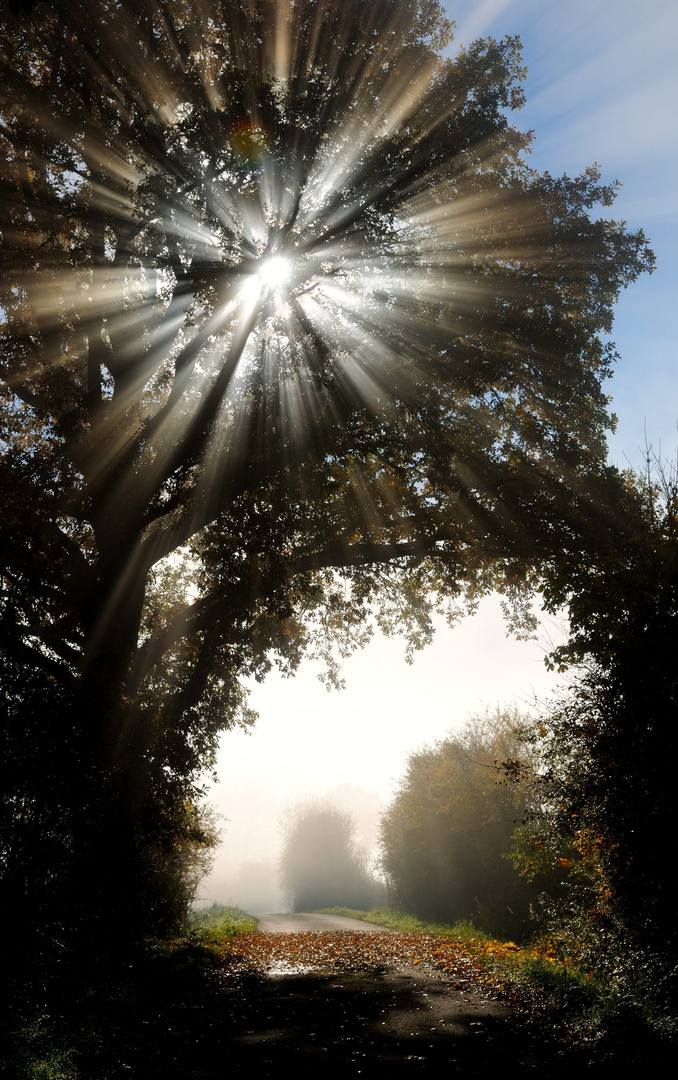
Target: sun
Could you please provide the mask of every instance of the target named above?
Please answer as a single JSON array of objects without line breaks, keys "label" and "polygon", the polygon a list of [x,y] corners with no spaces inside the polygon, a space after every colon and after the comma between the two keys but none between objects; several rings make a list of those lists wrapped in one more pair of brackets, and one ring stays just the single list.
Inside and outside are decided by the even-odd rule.
[{"label": "sun", "polygon": [[257,275],[262,284],[271,291],[276,291],[288,283],[291,277],[292,261],[288,256],[281,254],[274,254],[263,259],[257,271]]}]

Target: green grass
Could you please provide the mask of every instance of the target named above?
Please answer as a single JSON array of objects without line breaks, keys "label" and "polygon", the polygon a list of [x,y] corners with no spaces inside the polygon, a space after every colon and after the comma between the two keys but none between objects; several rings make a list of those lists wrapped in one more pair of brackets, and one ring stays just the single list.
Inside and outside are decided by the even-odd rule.
[{"label": "green grass", "polygon": [[146,962],[158,970],[165,968],[175,975],[180,969],[187,978],[192,973],[218,965],[228,951],[231,941],[239,935],[257,930],[257,919],[238,908],[214,904],[207,908],[195,910],[189,914],[184,927],[173,937],[164,939],[152,938],[145,941]]},{"label": "green grass", "polygon": [[191,935],[203,932],[228,938],[256,930],[258,920],[238,908],[225,906],[214,903],[209,907],[195,910],[189,914],[186,925],[187,932]]},{"label": "green grass", "polygon": [[19,1028],[14,1034],[11,1059],[0,1066],[0,1073],[4,1076],[25,1080],[84,1080],[78,1068],[78,1045],[81,1041],[79,1034],[64,1030],[64,1024],[44,1013]]},{"label": "green grass", "polygon": [[333,914],[362,920],[385,926],[403,933],[430,933],[462,942],[480,940],[488,940],[483,932],[468,922],[462,922],[452,925],[447,925],[427,922],[413,915],[396,909],[384,908],[373,909],[368,912],[339,907],[322,909],[320,913]]}]

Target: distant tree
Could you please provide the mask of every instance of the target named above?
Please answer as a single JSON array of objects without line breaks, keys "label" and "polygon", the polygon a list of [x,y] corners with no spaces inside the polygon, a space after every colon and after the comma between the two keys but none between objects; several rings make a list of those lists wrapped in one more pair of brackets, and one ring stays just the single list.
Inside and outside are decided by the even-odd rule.
[{"label": "distant tree", "polygon": [[576,179],[537,175],[522,159],[530,139],[510,126],[504,113],[522,104],[519,40],[477,41],[450,60],[440,57],[451,31],[436,0],[277,0],[55,0],[0,7],[0,441],[3,495],[0,618],[7,763],[1,854],[14,890],[40,922],[49,898],[55,924],[94,913],[99,942],[157,923],[159,907],[145,903],[152,851],[183,845],[200,793],[200,771],[212,761],[219,732],[249,720],[240,677],[263,678],[273,662],[291,673],[305,652],[326,654],[365,639],[368,614],[388,629],[404,627],[414,647],[431,634],[430,604],[499,587],[509,595],[615,530],[615,473],[605,465],[604,432],[611,424],[602,387],[614,350],[603,342],[619,290],[653,264],[644,236],[592,214],[615,195],[592,168]]},{"label": "distant tree", "polygon": [[382,867],[390,880],[397,901],[409,911],[425,918],[445,922],[470,919],[492,933],[514,936],[524,935],[530,929],[530,903],[536,899],[538,887],[522,878],[510,860],[515,834],[526,818],[530,799],[527,786],[511,782],[516,776],[528,771],[527,749],[517,733],[526,720],[515,711],[495,711],[469,722],[461,732],[409,756],[405,774],[381,822]]},{"label": "distant tree", "polygon": [[368,870],[366,854],[355,845],[356,824],[351,813],[323,800],[310,800],[298,804],[289,811],[283,821],[283,845],[280,861],[280,875],[281,885],[294,911],[310,911],[327,907],[346,907],[358,910],[371,910],[380,894],[380,885]]}]

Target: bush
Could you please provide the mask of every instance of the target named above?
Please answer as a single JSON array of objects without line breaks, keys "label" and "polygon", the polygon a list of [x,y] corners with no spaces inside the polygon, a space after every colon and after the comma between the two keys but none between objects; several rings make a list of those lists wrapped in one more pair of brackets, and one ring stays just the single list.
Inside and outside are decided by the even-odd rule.
[{"label": "bush", "polygon": [[556,651],[553,662],[578,662],[580,667],[569,688],[544,709],[530,736],[538,775],[538,805],[524,834],[521,856],[527,871],[561,864],[566,870],[563,897],[544,903],[551,936],[593,968],[637,995],[638,971],[647,970],[646,988],[661,986],[666,999],[678,1000],[678,933],[676,929],[673,848],[678,803],[675,779],[678,713],[678,476],[658,465],[653,473],[650,463],[646,477],[628,477],[627,503],[618,509],[627,536],[613,550],[602,553],[595,564],[581,561],[558,583],[551,583],[550,604],[568,602],[572,632],[569,643]]}]

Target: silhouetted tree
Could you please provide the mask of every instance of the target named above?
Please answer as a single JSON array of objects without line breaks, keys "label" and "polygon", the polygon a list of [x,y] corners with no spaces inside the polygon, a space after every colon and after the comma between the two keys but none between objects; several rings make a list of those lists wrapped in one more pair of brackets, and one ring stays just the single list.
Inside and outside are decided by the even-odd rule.
[{"label": "silhouetted tree", "polygon": [[[611,424],[602,387],[614,352],[602,342],[618,291],[653,263],[643,236],[590,213],[615,195],[592,168],[576,179],[537,175],[521,158],[530,139],[509,126],[504,111],[522,104],[519,40],[478,41],[449,61],[439,56],[451,30],[436,0],[295,0],[97,0],[56,0],[48,5],[2,7],[0,16],[1,408],[3,573],[0,615],[9,776],[2,855],[17,895],[35,912],[49,881],[64,922],[96,912],[107,933],[139,930],[163,908],[145,904],[150,852],[184,843],[219,732],[249,717],[239,678],[264,676],[273,661],[291,672],[303,654],[363,640],[367,613],[389,628],[404,626],[414,646],[430,636],[429,597],[453,598],[497,587],[509,595],[604,535],[614,523],[614,472],[604,464],[604,431]],[[50,838],[25,848],[24,835]]]}]

